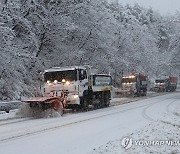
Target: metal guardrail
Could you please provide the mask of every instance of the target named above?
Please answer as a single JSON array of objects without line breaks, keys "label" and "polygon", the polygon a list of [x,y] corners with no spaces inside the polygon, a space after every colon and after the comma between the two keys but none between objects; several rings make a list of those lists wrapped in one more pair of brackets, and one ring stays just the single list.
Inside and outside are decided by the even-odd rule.
[{"label": "metal guardrail", "polygon": [[18,109],[22,103],[19,101],[10,101],[8,102],[0,102],[0,114],[4,114],[5,113],[3,112],[8,113],[15,109]]}]

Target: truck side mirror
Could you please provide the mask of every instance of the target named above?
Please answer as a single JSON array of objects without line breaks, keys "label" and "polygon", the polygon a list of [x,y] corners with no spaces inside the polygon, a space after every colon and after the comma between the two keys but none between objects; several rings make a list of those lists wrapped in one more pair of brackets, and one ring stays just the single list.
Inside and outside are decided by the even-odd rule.
[{"label": "truck side mirror", "polygon": [[80,72],[79,79],[81,81],[87,78],[87,74],[85,70],[81,70]]}]

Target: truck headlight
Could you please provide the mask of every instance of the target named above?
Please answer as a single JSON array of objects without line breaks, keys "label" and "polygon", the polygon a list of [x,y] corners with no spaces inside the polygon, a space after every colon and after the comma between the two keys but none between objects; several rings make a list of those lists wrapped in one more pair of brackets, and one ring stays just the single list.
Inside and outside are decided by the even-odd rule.
[{"label": "truck headlight", "polygon": [[46,83],[51,86],[53,84],[48,80]]},{"label": "truck headlight", "polygon": [[73,98],[76,99],[79,97],[78,95],[74,95]]},{"label": "truck headlight", "polygon": [[69,85],[71,83],[68,81],[66,81],[66,85]]},{"label": "truck headlight", "polygon": [[59,82],[56,80],[54,80],[54,84],[57,84]]}]

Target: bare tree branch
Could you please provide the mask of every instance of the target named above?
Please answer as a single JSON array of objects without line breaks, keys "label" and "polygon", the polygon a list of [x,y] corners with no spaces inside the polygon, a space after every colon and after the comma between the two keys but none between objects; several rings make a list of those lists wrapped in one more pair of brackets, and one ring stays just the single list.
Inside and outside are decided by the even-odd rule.
[{"label": "bare tree branch", "polygon": [[36,57],[38,57],[40,52],[42,51],[42,48],[44,44],[44,39],[46,38],[45,35],[45,31],[42,35],[42,37],[40,39],[40,45],[36,54]]}]

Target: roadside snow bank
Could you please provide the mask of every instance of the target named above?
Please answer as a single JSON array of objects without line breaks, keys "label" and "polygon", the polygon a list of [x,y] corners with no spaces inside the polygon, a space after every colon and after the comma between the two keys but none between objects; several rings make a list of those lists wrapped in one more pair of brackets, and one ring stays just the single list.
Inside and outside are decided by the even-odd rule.
[{"label": "roadside snow bank", "polygon": [[5,121],[10,119],[14,119],[17,118],[16,113],[18,110],[19,109],[14,109],[16,110],[12,110],[8,113],[7,113],[4,111],[0,111],[0,121]]}]

